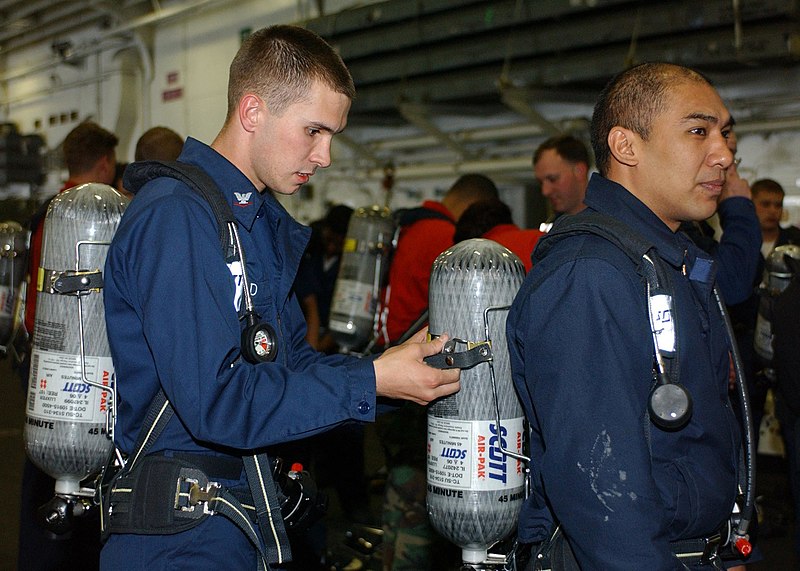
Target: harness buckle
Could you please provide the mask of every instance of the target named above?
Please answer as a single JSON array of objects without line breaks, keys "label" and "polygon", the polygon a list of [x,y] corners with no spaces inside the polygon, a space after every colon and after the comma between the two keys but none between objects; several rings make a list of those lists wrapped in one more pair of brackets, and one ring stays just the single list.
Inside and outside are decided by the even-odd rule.
[{"label": "harness buckle", "polygon": [[719,556],[719,549],[722,543],[722,534],[719,532],[704,539],[705,545],[701,559],[701,564],[709,564],[715,561]]},{"label": "harness buckle", "polygon": [[198,479],[182,476],[177,479],[174,509],[184,512],[188,512],[193,513],[198,506],[202,505],[202,514],[214,515],[215,511],[209,507],[211,501],[218,497],[222,488],[217,482],[208,482],[203,486]]}]

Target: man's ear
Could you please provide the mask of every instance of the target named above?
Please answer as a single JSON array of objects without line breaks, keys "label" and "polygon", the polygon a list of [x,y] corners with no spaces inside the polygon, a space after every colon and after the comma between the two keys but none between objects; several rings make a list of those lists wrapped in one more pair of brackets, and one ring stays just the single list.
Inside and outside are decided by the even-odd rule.
[{"label": "man's ear", "polygon": [[617,126],[611,129],[608,135],[608,143],[610,151],[614,159],[620,163],[627,166],[635,166],[639,163],[639,158],[636,153],[637,149],[635,144],[636,140],[635,134],[628,129]]},{"label": "man's ear", "polygon": [[266,111],[263,100],[255,94],[247,93],[239,100],[238,111],[239,121],[245,131],[252,132],[258,124],[261,118],[260,116],[262,112]]}]

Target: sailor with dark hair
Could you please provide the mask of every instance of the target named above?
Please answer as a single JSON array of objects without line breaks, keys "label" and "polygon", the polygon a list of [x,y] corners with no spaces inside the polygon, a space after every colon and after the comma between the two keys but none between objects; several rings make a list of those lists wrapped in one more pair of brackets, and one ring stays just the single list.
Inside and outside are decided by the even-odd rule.
[{"label": "sailor with dark hair", "polygon": [[[549,539],[557,528],[564,534],[550,552],[555,569],[614,570],[721,568],[720,548],[731,537],[716,535],[731,517],[743,473],[739,470],[743,433],[728,396],[730,364],[735,348],[725,324],[724,305],[715,298],[715,261],[677,230],[683,221],[704,220],[713,214],[734,157],[727,143],[732,118],[717,92],[702,75],[688,68],[665,63],[645,63],[622,72],[605,87],[595,107],[591,127],[593,147],[599,173],[592,176],[581,213],[560,219],[536,247],[533,266],[510,309],[507,328],[513,378],[532,428],[531,494],[521,510],[518,533],[521,543],[553,547]],[[589,228],[621,228],[624,232],[566,231],[578,222]],[[632,256],[632,244],[647,245]],[[665,393],[684,396],[660,400]]]}]

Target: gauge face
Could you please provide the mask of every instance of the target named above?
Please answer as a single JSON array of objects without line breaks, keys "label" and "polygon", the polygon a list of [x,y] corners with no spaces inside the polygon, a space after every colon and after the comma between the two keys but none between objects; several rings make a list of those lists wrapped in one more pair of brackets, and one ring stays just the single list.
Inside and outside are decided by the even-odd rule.
[{"label": "gauge face", "polygon": [[268,355],[271,351],[272,347],[272,343],[269,335],[265,330],[261,329],[256,332],[254,339],[254,348],[259,357],[263,357]]},{"label": "gauge face", "polygon": [[276,333],[272,327],[266,322],[255,323],[245,328],[242,334],[242,352],[245,359],[254,364],[273,361],[276,357],[278,350]]}]

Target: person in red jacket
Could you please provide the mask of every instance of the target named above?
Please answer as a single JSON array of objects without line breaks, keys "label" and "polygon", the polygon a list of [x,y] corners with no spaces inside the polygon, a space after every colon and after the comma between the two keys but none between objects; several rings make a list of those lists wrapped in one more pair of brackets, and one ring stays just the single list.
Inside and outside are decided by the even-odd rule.
[{"label": "person in red jacket", "polygon": [[510,208],[503,201],[497,200],[482,201],[475,203],[465,210],[457,224],[454,238],[455,242],[473,238],[483,238],[492,240],[507,248],[517,255],[524,264],[527,272],[531,269],[532,265],[531,255],[539,239],[546,232],[536,229],[520,229],[513,221]]},{"label": "person in red jacket", "polygon": [[421,207],[406,211],[400,222],[402,227],[392,260],[389,276],[389,294],[386,324],[390,343],[396,342],[419,318],[428,307],[428,283],[433,262],[440,253],[454,244],[453,237],[456,222],[464,211],[474,202],[498,197],[496,185],[488,177],[478,174],[467,174],[458,178],[444,196],[441,202],[426,200]]}]

